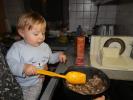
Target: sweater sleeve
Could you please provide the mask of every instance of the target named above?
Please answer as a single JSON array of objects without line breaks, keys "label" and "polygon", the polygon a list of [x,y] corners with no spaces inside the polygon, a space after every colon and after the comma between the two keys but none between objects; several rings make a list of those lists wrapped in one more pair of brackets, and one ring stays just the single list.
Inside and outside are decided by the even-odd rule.
[{"label": "sweater sleeve", "polygon": [[52,53],[52,51],[50,47],[49,49],[49,55],[50,53],[49,62],[47,63],[54,64],[56,63],[59,62],[59,53],[61,52]]},{"label": "sweater sleeve", "polygon": [[6,58],[8,64],[10,69],[13,74],[13,75],[21,77],[24,77],[23,73],[23,69],[24,65],[25,64],[21,63],[19,53],[19,48],[15,45],[13,45],[9,50],[7,53]]},{"label": "sweater sleeve", "polygon": [[59,62],[59,52],[55,52],[57,53],[52,53],[50,56],[49,63],[53,64]]}]

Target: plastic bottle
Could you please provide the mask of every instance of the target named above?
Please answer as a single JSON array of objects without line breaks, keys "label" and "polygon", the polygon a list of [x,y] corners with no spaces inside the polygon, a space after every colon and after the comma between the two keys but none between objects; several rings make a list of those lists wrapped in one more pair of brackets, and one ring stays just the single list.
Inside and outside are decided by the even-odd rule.
[{"label": "plastic bottle", "polygon": [[76,32],[76,33],[78,36],[82,34],[82,29],[81,25],[78,25]]}]

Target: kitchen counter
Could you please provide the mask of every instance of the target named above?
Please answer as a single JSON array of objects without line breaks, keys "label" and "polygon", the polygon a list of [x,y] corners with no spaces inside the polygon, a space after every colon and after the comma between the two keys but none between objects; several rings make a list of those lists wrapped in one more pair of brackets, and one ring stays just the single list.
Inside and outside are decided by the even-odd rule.
[{"label": "kitchen counter", "polygon": [[[133,81],[128,81],[116,80],[112,80],[111,78],[110,83],[110,87],[107,94],[107,100],[130,100],[130,98],[133,98]],[[65,97],[63,96],[61,96],[60,91],[61,93],[59,86],[58,88],[60,81],[60,80],[55,78],[51,78],[44,91],[42,94],[41,99],[39,100],[57,100],[52,98],[54,97],[52,96],[58,96],[60,98],[64,97],[65,100]],[[71,66],[75,64],[75,60],[76,56],[75,58],[74,46],[74,42],[72,40],[71,43],[68,44],[65,48],[66,48],[65,51],[68,57],[68,60],[66,64],[61,64],[61,62],[57,68],[56,68],[55,72],[60,73],[62,73],[66,71],[69,65],[70,66]],[[86,47],[85,54],[85,65],[90,65],[89,54],[89,49],[90,48]],[[55,95],[55,92],[59,92],[58,93],[56,93],[60,95]],[[60,100],[60,99],[56,99],[58,100]]]},{"label": "kitchen counter", "polygon": [[[74,49],[75,49],[74,46],[74,41],[72,41],[66,46],[65,53],[67,54],[67,58],[68,60],[66,64],[61,64],[61,62],[57,68],[56,68],[55,72],[58,73],[62,73],[66,71],[69,65],[70,66],[71,66],[75,64],[75,57],[76,59]],[[59,80],[55,78],[51,78],[45,90],[42,95],[40,100],[51,100],[52,97],[55,89],[57,85]],[[86,45],[85,56],[85,65],[88,65],[89,63],[89,58],[88,60],[89,54],[89,50],[87,46]]]}]

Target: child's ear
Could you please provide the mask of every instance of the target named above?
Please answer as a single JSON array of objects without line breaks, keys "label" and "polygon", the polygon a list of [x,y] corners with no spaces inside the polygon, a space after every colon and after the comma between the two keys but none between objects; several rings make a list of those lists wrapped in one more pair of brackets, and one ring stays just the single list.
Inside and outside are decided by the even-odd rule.
[{"label": "child's ear", "polygon": [[18,30],[19,35],[22,37],[24,37],[24,31],[22,30]]}]

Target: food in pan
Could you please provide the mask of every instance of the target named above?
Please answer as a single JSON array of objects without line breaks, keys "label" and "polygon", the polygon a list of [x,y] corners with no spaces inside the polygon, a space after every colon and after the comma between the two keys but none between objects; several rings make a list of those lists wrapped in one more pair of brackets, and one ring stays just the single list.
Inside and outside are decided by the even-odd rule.
[{"label": "food in pan", "polygon": [[71,84],[66,81],[66,86],[71,90],[77,93],[84,95],[91,95],[95,94],[93,95],[101,93],[106,90],[106,82],[96,75],[95,74],[92,78],[88,79],[87,80],[85,84],[76,84],[78,85]]}]

